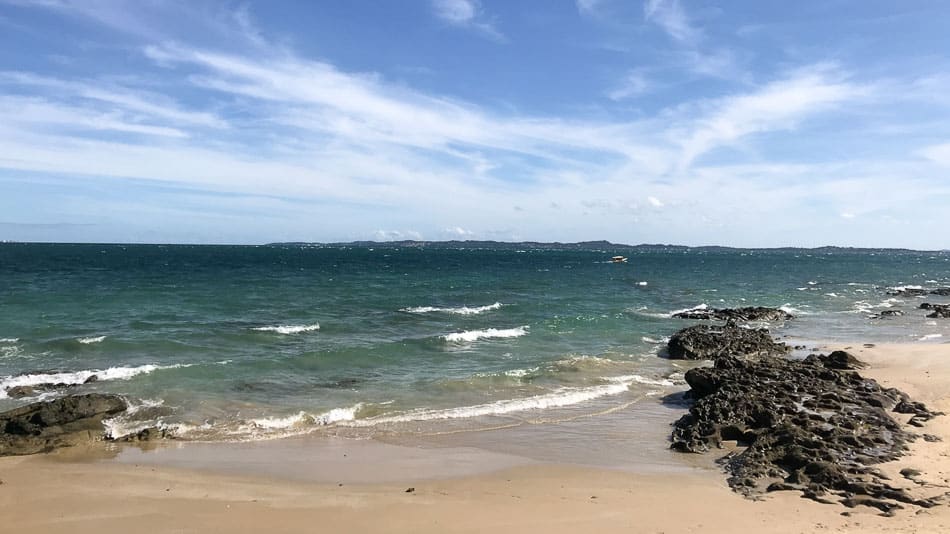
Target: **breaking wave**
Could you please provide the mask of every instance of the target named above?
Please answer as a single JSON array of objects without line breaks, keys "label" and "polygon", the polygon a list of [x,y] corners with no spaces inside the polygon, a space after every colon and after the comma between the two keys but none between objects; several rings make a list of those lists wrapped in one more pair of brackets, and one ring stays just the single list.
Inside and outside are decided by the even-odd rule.
[{"label": "breaking wave", "polygon": [[252,328],[252,330],[266,332],[272,332],[285,335],[316,331],[320,329],[320,325],[316,323],[309,325],[280,325],[256,327]]},{"label": "breaking wave", "polygon": [[464,315],[475,315],[494,310],[500,309],[504,304],[498,302],[493,303],[493,304],[475,307],[469,307],[465,306],[459,307],[434,307],[430,306],[416,307],[410,307],[401,309],[400,311],[410,313],[420,314],[437,312]]},{"label": "breaking wave", "polygon": [[7,398],[6,390],[13,387],[22,386],[35,386],[46,384],[80,385],[89,382],[94,375],[96,381],[119,380],[127,380],[139,375],[151,373],[158,370],[183,368],[190,367],[195,364],[179,364],[163,366],[150,364],[133,367],[113,367],[101,370],[84,370],[72,372],[57,372],[37,373],[3,377],[0,381],[0,398]]},{"label": "breaking wave", "polygon": [[490,328],[482,330],[476,330],[453,333],[442,336],[447,342],[454,343],[465,343],[487,338],[511,338],[525,336],[528,332],[528,326],[523,326],[519,327],[506,329],[500,329]]}]

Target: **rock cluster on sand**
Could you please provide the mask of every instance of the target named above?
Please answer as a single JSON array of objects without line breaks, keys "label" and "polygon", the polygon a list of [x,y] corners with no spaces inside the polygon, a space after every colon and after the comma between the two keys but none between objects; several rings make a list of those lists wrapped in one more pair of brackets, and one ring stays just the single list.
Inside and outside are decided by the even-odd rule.
[{"label": "rock cluster on sand", "polygon": [[702,324],[685,328],[672,335],[667,345],[669,357],[676,359],[713,359],[726,355],[749,355],[784,354],[789,351],[789,347],[783,343],[777,342],[772,338],[767,329],[747,328],[731,323],[722,326]]},{"label": "rock cluster on sand", "polygon": [[847,506],[862,504],[876,507],[887,513],[905,502],[928,508],[937,502],[931,499],[917,499],[904,490],[890,485],[874,465],[897,459],[917,436],[904,428],[889,412],[911,414],[910,424],[919,425],[937,415],[896,389],[883,387],[873,380],[862,377],[853,370],[864,365],[850,354],[839,351],[826,356],[812,355],[801,361],[770,355],[742,359],[727,353],[717,358],[713,367],[694,368],[686,373],[685,378],[691,389],[688,394],[695,401],[688,413],[674,424],[672,448],[687,452],[703,452],[722,445],[723,440],[736,440],[746,449],[726,456],[721,462],[730,474],[729,482],[732,488],[748,496],[776,490],[799,490],[807,497],[823,502],[834,496]]},{"label": "rock cluster on sand", "polygon": [[672,314],[672,318],[709,320],[746,321],[781,321],[792,319],[792,315],[782,309],[756,306],[754,307],[728,308],[718,309],[696,309],[679,312]]},{"label": "rock cluster on sand", "polygon": [[87,394],[67,396],[53,400],[38,402],[0,413],[0,456],[33,454],[41,452],[47,452],[59,447],[74,445],[86,441],[95,441],[104,439],[103,420],[123,412],[128,408],[127,403],[119,395]]}]

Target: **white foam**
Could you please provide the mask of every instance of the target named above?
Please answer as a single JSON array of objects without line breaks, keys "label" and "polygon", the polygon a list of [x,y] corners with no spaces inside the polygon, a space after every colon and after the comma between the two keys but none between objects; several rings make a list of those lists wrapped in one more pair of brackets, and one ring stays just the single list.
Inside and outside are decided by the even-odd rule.
[{"label": "white foam", "polygon": [[389,423],[401,423],[419,421],[472,418],[481,416],[502,415],[515,412],[534,410],[541,410],[572,405],[592,400],[600,397],[616,395],[627,391],[634,380],[618,380],[613,383],[585,388],[563,388],[551,393],[518,399],[501,400],[483,404],[437,410],[427,409],[413,410],[404,414],[352,421],[352,426],[366,426]]},{"label": "white foam", "polygon": [[887,289],[900,292],[900,291],[913,290],[920,290],[924,288],[919,285],[904,285],[902,286],[898,286],[888,287]]},{"label": "white foam", "polygon": [[147,364],[142,366],[130,367],[114,367],[102,370],[86,370],[71,372],[37,373],[3,377],[0,381],[0,399],[7,398],[6,389],[18,386],[34,386],[42,384],[59,384],[76,385],[83,384],[93,376],[96,376],[99,381],[114,380],[127,380],[138,375],[151,373],[157,370],[189,367],[194,364],[179,364],[164,366],[160,366],[152,364]]},{"label": "white foam", "polygon": [[252,428],[272,431],[276,430],[297,429],[316,426],[324,426],[345,421],[354,421],[362,403],[348,408],[336,408],[320,414],[312,414],[302,411],[297,414],[284,417],[272,417],[253,419],[249,422]]},{"label": "white foam", "polygon": [[77,341],[82,344],[92,344],[99,343],[105,340],[107,336],[103,335],[101,336],[78,338]]},{"label": "white foam", "polygon": [[460,343],[471,342],[485,338],[511,338],[523,336],[527,334],[528,326],[519,327],[507,329],[499,329],[491,328],[480,330],[466,331],[448,334],[441,336],[447,341],[453,343]]},{"label": "white foam", "polygon": [[778,309],[787,313],[796,316],[807,315],[809,314],[799,309],[792,306],[788,303],[785,304],[778,307]]},{"label": "white foam", "polygon": [[536,367],[528,369],[517,369],[511,370],[504,372],[505,376],[516,378],[523,378],[533,373],[536,373],[539,369]]},{"label": "white foam", "polygon": [[665,338],[657,339],[646,336],[641,337],[642,341],[647,343],[656,345],[665,343],[669,341],[669,338],[663,337]]},{"label": "white foam", "polygon": [[826,293],[823,295],[828,296],[833,298],[837,298],[840,296],[835,293],[831,292],[832,293]]},{"label": "white foam", "polygon": [[698,311],[703,311],[708,309],[708,305],[704,303],[695,306],[690,308],[686,308],[672,311],[667,314],[668,317],[672,317],[674,315],[681,313],[691,312]]},{"label": "white foam", "polygon": [[469,307],[465,306],[459,307],[434,307],[430,306],[402,308],[400,311],[419,314],[436,312],[447,313],[462,315],[473,315],[480,314],[485,312],[499,309],[504,305],[498,301],[493,304],[475,307]]},{"label": "white foam", "polygon": [[295,334],[307,332],[316,331],[320,329],[320,325],[315,323],[310,325],[284,325],[268,326],[251,328],[256,331],[273,332],[286,335],[289,334]]},{"label": "white foam", "polygon": [[10,344],[19,342],[19,338],[0,338],[0,343],[6,344]]},{"label": "white foam", "polygon": [[648,385],[652,385],[670,387],[678,385],[674,381],[667,379],[653,379],[644,377],[640,375],[624,375],[626,376],[612,377],[607,379],[607,380],[618,383],[636,383]]},{"label": "white foam", "polygon": [[645,281],[641,281],[636,284],[639,286],[647,286],[648,284],[649,283]]},{"label": "white foam", "polygon": [[928,334],[919,338],[919,341],[924,341],[941,338],[943,337],[942,334]]}]

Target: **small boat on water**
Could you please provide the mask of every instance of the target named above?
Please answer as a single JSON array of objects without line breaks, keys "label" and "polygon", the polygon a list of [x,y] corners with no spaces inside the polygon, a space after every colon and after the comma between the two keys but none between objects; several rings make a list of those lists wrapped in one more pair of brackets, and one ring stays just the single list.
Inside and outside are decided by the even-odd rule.
[{"label": "small boat on water", "polygon": [[610,259],[612,263],[627,263],[629,259],[623,256],[614,256]]}]

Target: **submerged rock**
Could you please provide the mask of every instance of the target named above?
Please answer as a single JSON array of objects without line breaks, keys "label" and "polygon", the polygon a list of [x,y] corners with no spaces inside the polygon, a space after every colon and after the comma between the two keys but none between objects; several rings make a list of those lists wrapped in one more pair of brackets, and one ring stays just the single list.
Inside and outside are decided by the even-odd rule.
[{"label": "submerged rock", "polygon": [[736,440],[747,448],[741,452],[728,455],[720,462],[730,474],[729,483],[734,490],[751,497],[767,491],[796,490],[817,502],[831,502],[827,498],[837,496],[845,506],[870,505],[888,513],[903,502],[925,507],[934,506],[936,500],[916,498],[903,489],[890,486],[874,465],[896,459],[906,452],[908,443],[917,438],[890,415],[887,410],[913,414],[913,419],[927,420],[937,415],[896,389],[884,387],[849,370],[861,363],[852,356],[840,351],[827,356],[812,355],[802,361],[770,356],[752,359],[723,356],[717,359],[714,366],[692,369],[685,374],[694,403],[687,414],[673,424],[672,448],[685,452],[704,452],[726,440]]},{"label": "submerged rock", "polygon": [[875,319],[890,317],[899,317],[904,315],[903,311],[899,310],[884,310],[876,314],[870,316],[870,318]]},{"label": "submerged rock", "polygon": [[700,309],[688,310],[676,313],[671,316],[675,318],[709,320],[748,321],[781,321],[792,319],[794,316],[783,310],[777,308],[761,307],[755,307],[728,308],[720,309]]},{"label": "submerged rock", "polygon": [[125,400],[116,395],[88,394],[67,396],[53,400],[38,402],[0,413],[0,456],[33,454],[41,452],[48,452],[58,447],[69,446],[85,441],[94,441],[103,439],[104,435],[102,420],[123,412],[128,408]]},{"label": "submerged rock", "polygon": [[724,355],[743,355],[784,354],[789,351],[789,347],[783,343],[774,341],[767,329],[744,328],[733,324],[727,324],[723,326],[709,325],[697,325],[685,328],[672,335],[668,343],[668,352],[670,357],[676,359],[715,359]]},{"label": "submerged rock", "polygon": [[927,318],[950,318],[950,304],[940,304],[922,303],[919,307],[921,309],[930,310],[933,312],[929,314],[928,313]]}]

